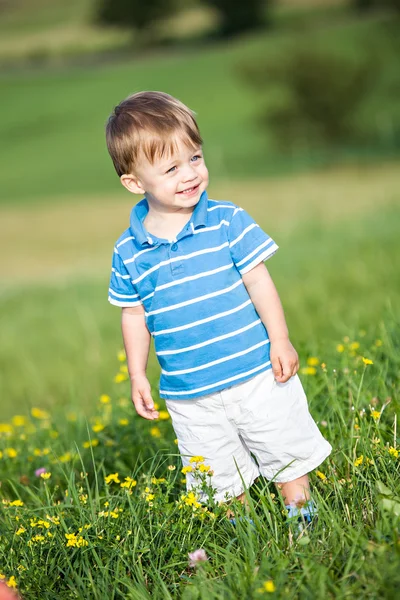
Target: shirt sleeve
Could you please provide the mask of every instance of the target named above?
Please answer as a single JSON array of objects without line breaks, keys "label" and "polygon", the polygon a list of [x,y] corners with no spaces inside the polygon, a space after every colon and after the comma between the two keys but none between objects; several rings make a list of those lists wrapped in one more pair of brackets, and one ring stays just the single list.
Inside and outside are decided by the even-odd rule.
[{"label": "shirt sleeve", "polygon": [[268,259],[278,250],[278,246],[271,237],[266,234],[244,209],[237,207],[234,211],[228,230],[229,244],[233,262],[241,274],[245,274],[258,264]]},{"label": "shirt sleeve", "polygon": [[142,303],[134,286],[130,275],[120,256],[116,250],[114,250],[112,265],[112,270],[111,274],[108,301],[112,304],[121,307],[133,307],[138,306]]}]

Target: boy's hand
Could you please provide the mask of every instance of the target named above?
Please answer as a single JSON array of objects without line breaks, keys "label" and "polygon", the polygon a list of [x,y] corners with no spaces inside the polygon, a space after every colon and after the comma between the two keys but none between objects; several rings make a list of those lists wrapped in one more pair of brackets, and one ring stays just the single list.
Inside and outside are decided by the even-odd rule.
[{"label": "boy's hand", "polygon": [[138,414],[142,417],[149,420],[153,420],[159,418],[159,413],[154,408],[154,403],[151,394],[151,388],[148,379],[144,376],[134,377],[132,381],[132,401]]},{"label": "boy's hand", "polygon": [[270,356],[274,375],[277,382],[283,383],[289,380],[292,376],[296,374],[299,368],[299,364],[298,355],[296,351],[289,340],[286,337],[285,339],[277,340],[271,343]]}]

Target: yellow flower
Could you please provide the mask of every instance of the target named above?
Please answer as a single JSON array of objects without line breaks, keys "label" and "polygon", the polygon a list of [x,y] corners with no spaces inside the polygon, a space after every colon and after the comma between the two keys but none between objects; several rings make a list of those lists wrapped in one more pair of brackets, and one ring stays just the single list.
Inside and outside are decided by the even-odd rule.
[{"label": "yellow flower", "polygon": [[322,472],[318,470],[317,469],[316,474],[320,479],[324,481],[325,479],[326,481],[326,475]]},{"label": "yellow flower", "polygon": [[62,462],[70,462],[68,461],[72,460],[72,456],[71,452],[66,452],[66,453],[60,456],[59,459]]},{"label": "yellow flower", "polygon": [[145,498],[146,501],[149,502],[155,498],[155,495],[150,493],[151,494],[147,494]]},{"label": "yellow flower", "polygon": [[12,422],[14,426],[18,427],[25,426],[27,423],[28,422],[26,416],[16,415],[12,418]]},{"label": "yellow flower", "polygon": [[114,380],[115,383],[120,383],[127,380],[128,378],[129,377],[125,374],[120,372],[115,375]]},{"label": "yellow flower", "polygon": [[381,347],[383,344],[383,343],[381,339],[377,339],[375,342],[375,346],[377,347]]},{"label": "yellow flower", "polygon": [[380,416],[381,416],[381,412],[374,410],[372,410],[371,413],[371,417],[375,420],[379,420]]},{"label": "yellow flower", "polygon": [[344,336],[343,340],[345,343],[349,343],[350,339],[349,336]]},{"label": "yellow flower", "polygon": [[16,589],[17,587],[17,585],[16,580],[14,576],[12,576],[8,579],[7,584],[8,587]]},{"label": "yellow flower", "polygon": [[150,434],[154,437],[160,438],[161,437],[161,433],[160,429],[156,426],[155,426],[150,429]]},{"label": "yellow flower", "polygon": [[321,363],[321,365],[320,365],[322,369],[326,369],[326,364],[325,363]]},{"label": "yellow flower", "polygon": [[364,457],[365,456],[361,455],[355,460],[354,465],[356,467],[360,466],[362,463],[363,465]]},{"label": "yellow flower", "polygon": [[43,454],[41,449],[37,448],[36,447],[33,451],[34,456],[42,456],[42,454]]},{"label": "yellow flower", "polygon": [[174,442],[177,446],[178,444],[178,439],[176,438],[175,437]]},{"label": "yellow flower", "polygon": [[120,483],[119,477],[119,473],[117,472],[118,473],[111,474],[105,477],[105,483],[108,484],[112,482],[112,481],[116,483]]},{"label": "yellow flower", "polygon": [[338,344],[336,347],[337,352],[341,353],[344,352],[345,348],[343,344]]},{"label": "yellow flower", "polygon": [[121,407],[125,407],[129,406],[130,403],[128,399],[123,397],[118,400],[118,405]]},{"label": "yellow flower", "polygon": [[79,496],[79,500],[84,504],[88,503],[87,502],[88,496],[87,494],[82,494]]},{"label": "yellow flower", "polygon": [[362,356],[362,360],[365,365],[372,365],[373,363],[373,361],[367,358],[363,357]]},{"label": "yellow flower", "polygon": [[195,456],[191,457],[189,462],[193,463],[197,463],[204,462],[205,458],[202,456]]},{"label": "yellow flower", "polygon": [[120,362],[124,362],[126,359],[126,355],[124,350],[120,350],[117,355],[117,357]]},{"label": "yellow flower", "polygon": [[154,483],[152,484],[157,485],[161,483],[163,483],[167,480],[164,478],[160,478],[152,477],[151,479],[151,483]]},{"label": "yellow flower", "polygon": [[315,367],[311,366],[307,366],[300,369],[300,373],[306,375],[315,375],[316,373],[317,372]]},{"label": "yellow flower", "polygon": [[350,349],[354,351],[355,350],[359,349],[360,345],[360,343],[355,341],[350,344]]},{"label": "yellow flower", "polygon": [[27,530],[25,528],[21,526],[16,532],[16,535],[19,536]]},{"label": "yellow flower", "polygon": [[190,466],[186,466],[181,469],[181,471],[183,474],[187,474],[188,473],[193,472],[193,467],[189,465]]},{"label": "yellow flower", "polygon": [[318,366],[320,361],[319,360],[317,357],[309,357],[307,360],[307,365],[313,367]]},{"label": "yellow flower", "polygon": [[67,413],[66,417],[69,422],[76,422],[77,418],[77,416],[75,412],[71,412]]},{"label": "yellow flower", "polygon": [[47,480],[51,477],[51,473],[49,472],[45,472],[47,473],[41,473],[40,477],[45,480]]},{"label": "yellow flower", "polygon": [[395,448],[392,446],[391,445],[388,449],[389,454],[396,458],[399,456],[399,451]]},{"label": "yellow flower", "polygon": [[87,448],[94,447],[98,446],[99,442],[99,440],[97,439],[94,439],[90,440],[83,442],[83,448]]},{"label": "yellow flower", "polygon": [[102,424],[98,423],[92,426],[92,430],[97,433],[97,432],[101,432],[106,427]]},{"label": "yellow flower", "polygon": [[120,366],[120,372],[124,374],[128,374],[128,368],[126,364],[124,364]]},{"label": "yellow flower", "polygon": [[131,489],[131,487],[135,487],[137,485],[137,481],[129,477],[125,477],[125,482],[121,483],[121,487]]},{"label": "yellow flower", "polygon": [[14,430],[14,429],[10,424],[6,423],[0,423],[0,434],[3,433],[4,433],[8,436],[12,434]]},{"label": "yellow flower", "polygon": [[122,418],[118,420],[118,424],[122,426],[127,426],[129,424],[129,420],[125,418]]},{"label": "yellow flower", "polygon": [[174,465],[168,465],[168,470],[172,471],[176,470],[176,466]]},{"label": "yellow flower", "polygon": [[171,417],[170,416],[167,410],[163,410],[159,411],[159,419],[162,420],[167,420]]},{"label": "yellow flower", "polygon": [[13,458],[17,457],[18,453],[14,448],[5,448],[5,453],[9,458]]},{"label": "yellow flower", "polygon": [[275,585],[272,580],[268,580],[263,583],[262,588],[259,588],[259,592],[273,593],[276,589]]},{"label": "yellow flower", "polygon": [[34,418],[42,420],[51,418],[50,417],[50,414],[46,411],[43,410],[39,408],[33,407],[31,410],[31,414]]},{"label": "yellow flower", "polygon": [[200,464],[199,467],[200,472],[208,472],[210,469],[210,467],[211,466],[207,465]]},{"label": "yellow flower", "polygon": [[53,439],[57,439],[59,437],[59,433],[55,430],[51,430],[49,433],[50,437]]},{"label": "yellow flower", "polygon": [[105,404],[107,404],[111,402],[111,399],[109,395],[104,394],[102,395],[101,395],[99,399],[100,403]]},{"label": "yellow flower", "polygon": [[24,506],[24,502],[22,502],[22,501],[18,499],[9,503],[9,506],[13,506],[20,507]]}]

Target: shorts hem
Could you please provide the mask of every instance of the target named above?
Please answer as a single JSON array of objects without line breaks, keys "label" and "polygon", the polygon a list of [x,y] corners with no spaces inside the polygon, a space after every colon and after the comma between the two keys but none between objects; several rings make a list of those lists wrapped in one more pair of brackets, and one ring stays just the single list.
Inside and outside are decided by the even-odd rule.
[{"label": "shorts hem", "polygon": [[328,442],[329,448],[325,452],[316,456],[311,456],[308,460],[304,461],[296,468],[289,467],[280,471],[277,476],[271,476],[260,469],[261,474],[269,480],[275,483],[286,483],[292,481],[309,473],[318,467],[332,452],[332,448]]}]

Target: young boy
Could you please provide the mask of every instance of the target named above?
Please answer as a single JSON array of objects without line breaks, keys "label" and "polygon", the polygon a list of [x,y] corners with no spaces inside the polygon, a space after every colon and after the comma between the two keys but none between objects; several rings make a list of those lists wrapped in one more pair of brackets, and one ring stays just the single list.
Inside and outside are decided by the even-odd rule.
[{"label": "young boy", "polygon": [[[264,262],[279,248],[244,210],[229,202],[208,199],[206,191],[209,178],[202,150],[202,140],[192,112],[178,100],[162,92],[140,92],[118,104],[108,121],[106,131],[108,149],[121,182],[128,191],[145,197],[132,209],[129,228],[117,240],[114,250],[109,296],[110,303],[122,308],[122,331],[132,389],[132,399],[138,414],[147,419],[157,419],[146,371],[151,336],[161,368],[160,396],[166,400],[184,466],[188,466],[190,457],[202,454],[213,471],[212,485],[217,489],[215,499],[219,501],[234,497],[244,500],[244,486],[249,487],[260,474],[277,483],[290,515],[302,514],[308,521],[316,509],[310,500],[308,473],[319,465],[331,452],[331,446],[322,436],[308,411],[307,401],[298,376],[298,356],[290,341],[281,302]],[[187,489],[196,484],[191,473],[187,473]]]}]

